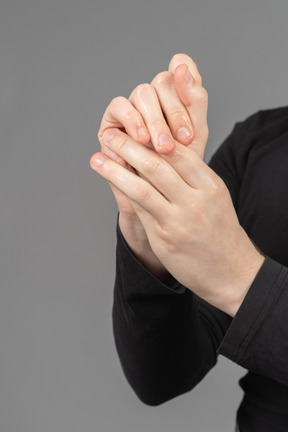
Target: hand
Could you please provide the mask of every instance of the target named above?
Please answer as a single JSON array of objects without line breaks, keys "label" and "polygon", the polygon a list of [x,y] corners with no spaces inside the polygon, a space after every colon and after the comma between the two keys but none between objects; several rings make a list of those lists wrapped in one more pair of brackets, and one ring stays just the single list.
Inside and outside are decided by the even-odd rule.
[{"label": "hand", "polygon": [[[264,259],[239,223],[229,191],[223,181],[201,158],[193,149],[184,146],[174,139],[175,150],[168,155],[160,155],[151,149],[138,143],[124,132],[114,128],[106,131],[102,138],[107,146],[145,176],[150,183],[112,161],[103,154],[93,155],[92,166],[99,174],[112,183],[129,198],[146,231],[152,250],[166,268],[179,282],[211,304],[234,317],[253,280],[263,263]],[[103,164],[98,166],[93,162],[103,157]]]},{"label": "hand", "polygon": [[[157,74],[150,84],[141,84],[134,89],[130,95],[128,100],[123,97],[115,97],[110,103],[104,113],[98,133],[102,152],[134,173],[141,174],[133,169],[126,161],[106,146],[102,139],[103,133],[111,127],[116,127],[126,132],[136,141],[151,148],[153,144],[157,152],[166,154],[174,150],[174,138],[185,145],[190,145],[203,158],[205,148],[209,133],[207,123],[208,94],[202,86],[202,78],[194,61],[185,54],[175,54],[169,64],[168,70]],[[127,219],[131,219],[136,222],[137,216],[129,199],[119,190],[109,182],[119,208],[120,213]],[[165,132],[170,138],[170,143],[162,148],[158,146],[158,137]],[[144,135],[138,135],[139,128]],[[185,76],[188,71],[188,83]],[[190,135],[185,134],[184,127]],[[194,76],[189,75],[189,69]],[[166,120],[163,115],[164,111]]]},{"label": "hand", "polygon": [[[208,138],[207,115],[207,107],[208,99],[206,90],[201,87],[202,79],[195,63],[190,57],[184,54],[177,54],[172,57],[169,66],[169,70],[157,74],[150,84],[142,84],[133,90],[128,100],[122,97],[114,98],[108,106],[103,116],[98,134],[102,152],[110,158],[131,172],[138,175],[148,181],[142,174],[131,166],[122,158],[105,145],[102,139],[103,132],[112,126],[116,126],[123,131],[128,132],[138,142],[152,148],[151,136],[156,150],[160,153],[170,153],[174,148],[173,136],[177,138],[183,145],[190,145],[203,156],[205,146]],[[150,246],[146,232],[131,202],[130,198],[109,181],[108,181],[118,205],[119,211],[119,227],[130,249],[146,268],[160,280],[165,282],[172,277],[155,255]],[[170,136],[170,145],[159,148],[157,142],[157,137],[164,132]],[[139,128],[144,131],[144,135],[138,135]],[[188,83],[185,77],[188,70]],[[192,73],[194,78],[189,73],[187,66]]]}]

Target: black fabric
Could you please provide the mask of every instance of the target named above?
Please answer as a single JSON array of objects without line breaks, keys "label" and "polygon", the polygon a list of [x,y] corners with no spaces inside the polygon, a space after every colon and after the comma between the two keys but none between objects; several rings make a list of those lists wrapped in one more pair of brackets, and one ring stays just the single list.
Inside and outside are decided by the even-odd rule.
[{"label": "black fabric", "polygon": [[288,430],[288,198],[288,106],[266,110],[261,110],[235,125],[230,134],[212,156],[209,165],[225,182],[229,190],[240,223],[251,239],[265,255],[265,259],[235,317],[231,317],[204,301],[173,278],[166,284],[159,281],[139,262],[127,245],[119,227],[119,213],[117,219],[116,268],[112,316],[115,345],[124,374],[137,396],[146,404],[156,406],[193,389],[215,365],[220,354],[247,369],[247,374],[238,381],[245,395],[237,412],[237,420],[241,432],[280,432]]}]

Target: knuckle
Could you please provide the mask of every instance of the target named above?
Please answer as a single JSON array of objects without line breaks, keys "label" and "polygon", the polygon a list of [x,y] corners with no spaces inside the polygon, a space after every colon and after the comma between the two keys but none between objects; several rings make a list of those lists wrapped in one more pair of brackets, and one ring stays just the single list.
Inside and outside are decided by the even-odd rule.
[{"label": "knuckle", "polygon": [[208,101],[208,93],[206,89],[202,87],[199,87],[195,95],[195,97],[198,103],[202,105],[207,105]]},{"label": "knuckle", "polygon": [[155,130],[162,128],[165,124],[163,117],[161,118],[158,117],[154,118],[154,119],[150,121],[150,127],[155,129]]},{"label": "knuckle", "polygon": [[181,120],[181,122],[184,121],[186,123],[190,123],[190,121],[187,116],[187,115],[184,111],[179,109],[180,110],[174,110],[173,112],[169,113],[169,118],[174,121],[174,118],[176,122],[177,121]]},{"label": "knuckle", "polygon": [[101,143],[102,136],[103,134],[103,130],[100,128],[97,133],[97,137],[100,143]]},{"label": "knuckle", "polygon": [[[178,164],[180,162],[181,164],[181,161],[185,161],[185,156],[184,152],[179,149],[175,149],[173,153],[170,155],[173,156],[173,163]],[[168,156],[169,158],[169,155]]]},{"label": "knuckle", "polygon": [[227,189],[227,188],[222,178],[216,175],[211,178],[210,189],[212,193],[218,197],[222,196],[226,193]]},{"label": "knuckle", "polygon": [[125,147],[129,140],[129,137],[125,135],[123,135],[119,137],[117,144],[117,151],[121,152],[121,150]]},{"label": "knuckle", "polygon": [[148,93],[152,91],[150,90],[154,88],[148,83],[141,83],[132,91],[133,97],[140,97],[144,95],[142,94],[146,94]]},{"label": "knuckle", "polygon": [[158,170],[161,164],[160,160],[154,158],[148,157],[146,157],[143,161],[143,169],[145,173],[153,174],[154,173]]},{"label": "knuckle", "polygon": [[126,121],[129,123],[133,123],[131,124],[135,123],[135,120],[137,120],[137,116],[138,117],[136,113],[132,111],[129,111],[124,114],[124,115],[126,119]]},{"label": "knuckle", "polygon": [[148,200],[151,198],[151,194],[150,189],[147,182],[147,184],[140,182],[142,183],[138,182],[140,183],[136,183],[135,188],[135,192],[137,197],[138,197],[142,200]]},{"label": "knuckle", "polygon": [[151,84],[157,87],[161,86],[165,86],[170,84],[173,83],[173,75],[171,72],[167,71],[164,71],[157,74],[152,81]]},{"label": "knuckle", "polygon": [[115,97],[111,100],[109,106],[110,104],[110,107],[114,109],[115,108],[124,101],[126,101],[126,98],[122,96],[119,96]]}]

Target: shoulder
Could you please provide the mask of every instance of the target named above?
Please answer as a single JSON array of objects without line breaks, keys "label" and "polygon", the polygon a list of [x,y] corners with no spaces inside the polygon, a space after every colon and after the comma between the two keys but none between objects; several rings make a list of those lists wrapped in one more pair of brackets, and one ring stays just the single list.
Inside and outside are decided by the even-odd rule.
[{"label": "shoulder", "polygon": [[288,132],[288,106],[259,110],[243,119],[236,122],[230,133],[216,151],[215,157],[224,153],[233,158],[241,158],[241,156],[245,156],[253,147],[265,145],[268,142],[270,142]]},{"label": "shoulder", "polygon": [[288,106],[266,109],[262,109],[248,116],[242,120],[237,121],[229,134],[212,155],[211,164],[217,163],[217,159],[230,159],[230,161],[243,157],[254,147],[260,145],[264,145],[268,142],[273,140],[288,132]]},{"label": "shoulder", "polygon": [[242,120],[238,120],[235,124],[233,132],[242,134],[240,132],[247,134],[247,132],[258,134],[269,129],[274,130],[277,135],[278,132],[282,133],[288,130],[288,106],[284,106],[280,107],[265,109],[261,109],[254,113],[248,116]]},{"label": "shoulder", "polygon": [[258,149],[261,153],[265,145],[273,143],[275,139],[282,140],[282,136],[288,132],[288,106],[274,108],[262,109],[235,123],[233,128],[230,133],[213,154],[209,162],[209,167],[213,169],[225,182],[231,194],[235,208],[236,208],[237,196],[240,185],[247,166],[247,162],[251,151]]}]

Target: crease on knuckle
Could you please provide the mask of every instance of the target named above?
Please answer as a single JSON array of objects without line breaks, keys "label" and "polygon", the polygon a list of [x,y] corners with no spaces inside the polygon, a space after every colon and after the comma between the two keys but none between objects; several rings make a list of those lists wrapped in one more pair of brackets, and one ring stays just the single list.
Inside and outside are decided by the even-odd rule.
[{"label": "crease on knuckle", "polygon": [[160,117],[155,117],[154,119],[150,121],[150,127],[154,128],[157,132],[158,126],[160,130],[162,128],[163,128],[164,125],[164,128],[167,128],[167,124],[166,126],[163,116],[162,118]]},{"label": "crease on knuckle", "polygon": [[189,123],[191,122],[188,118],[186,113],[182,110],[180,109],[178,110],[174,110],[173,112],[169,113],[169,118],[174,119],[172,120],[176,119],[181,121],[182,124],[183,120],[185,123]]},{"label": "crease on knuckle", "polygon": [[129,141],[129,137],[124,135],[120,137],[117,143],[117,152],[121,153],[121,152],[124,148],[128,142]]},{"label": "crease on knuckle", "polygon": [[153,174],[158,171],[159,167],[160,167],[161,163],[159,159],[152,158],[148,156],[149,157],[144,158],[143,163],[142,161],[144,173]]},{"label": "crease on knuckle", "polygon": [[[170,155],[165,155],[164,158],[168,158],[169,161],[170,157],[171,156],[171,159],[173,159],[173,163],[178,163],[184,160],[185,160],[185,153],[179,149],[176,148]],[[187,159],[187,156],[186,157]]]}]

